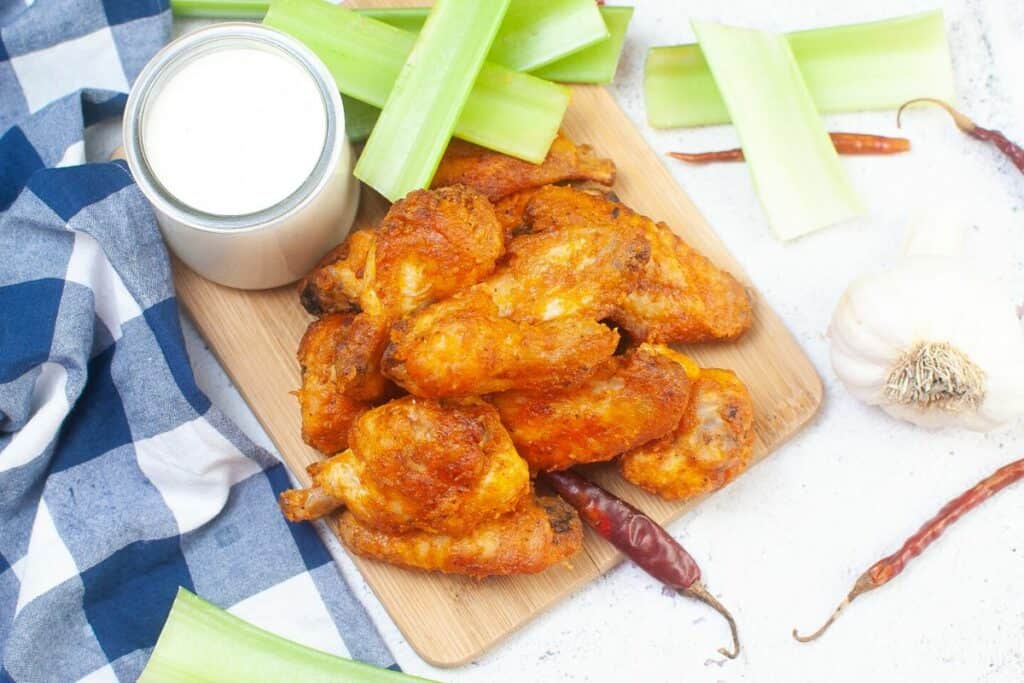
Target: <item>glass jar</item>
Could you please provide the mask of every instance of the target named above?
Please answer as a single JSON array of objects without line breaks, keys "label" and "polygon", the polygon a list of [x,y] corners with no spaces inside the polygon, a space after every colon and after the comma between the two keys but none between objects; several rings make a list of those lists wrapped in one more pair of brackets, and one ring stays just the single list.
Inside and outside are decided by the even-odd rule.
[{"label": "glass jar", "polygon": [[123,127],[125,157],[137,184],[153,206],[165,240],[173,253],[198,274],[221,284],[250,290],[275,287],[300,279],[332,247],[344,240],[358,208],[359,184],[352,176],[352,152],[346,137],[341,99],[326,66],[300,42],[277,30],[249,23],[220,23],[186,34],[157,53],[141,72],[128,98]]}]

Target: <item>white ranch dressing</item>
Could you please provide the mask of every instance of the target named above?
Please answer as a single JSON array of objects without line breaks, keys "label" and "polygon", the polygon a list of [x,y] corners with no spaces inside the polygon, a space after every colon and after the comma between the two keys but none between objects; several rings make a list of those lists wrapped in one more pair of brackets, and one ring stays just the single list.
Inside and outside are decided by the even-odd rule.
[{"label": "white ranch dressing", "polygon": [[257,212],[275,205],[296,191],[313,171],[323,151],[327,132],[327,115],[321,94],[312,76],[301,64],[279,53],[253,46],[225,46],[195,55],[166,76],[148,101],[141,128],[146,159],[155,177],[171,195],[196,210],[221,216],[238,216]]}]

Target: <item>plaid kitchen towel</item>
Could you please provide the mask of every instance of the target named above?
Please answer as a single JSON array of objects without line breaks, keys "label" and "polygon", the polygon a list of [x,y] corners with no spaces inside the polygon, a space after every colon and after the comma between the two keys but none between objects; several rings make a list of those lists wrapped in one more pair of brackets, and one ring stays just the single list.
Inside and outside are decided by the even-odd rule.
[{"label": "plaid kitchen towel", "polygon": [[136,680],[146,661],[179,585],[257,624],[318,648],[387,667],[395,663],[362,607],[343,580],[312,527],[286,524],[276,507],[276,494],[290,484],[283,466],[245,437],[197,388],[186,356],[166,252],[149,207],[122,163],[85,163],[88,126],[121,112],[129,84],[170,33],[170,16],[165,0],[0,0],[0,251],[0,681]]}]

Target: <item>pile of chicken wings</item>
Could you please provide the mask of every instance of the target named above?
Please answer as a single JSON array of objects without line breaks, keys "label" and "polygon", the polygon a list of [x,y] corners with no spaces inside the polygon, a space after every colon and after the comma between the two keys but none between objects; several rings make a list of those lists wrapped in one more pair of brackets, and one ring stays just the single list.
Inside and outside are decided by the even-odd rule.
[{"label": "pile of chicken wings", "polygon": [[748,466],[753,442],[753,408],[746,387],[732,371],[704,368],[668,345],[735,340],[751,326],[752,309],[745,288],[663,225],[632,211],[607,190],[615,181],[615,164],[559,134],[543,164],[533,165],[453,139],[429,190],[415,191],[393,205],[378,227],[355,231],[299,284],[300,302],[315,318],[297,351],[303,377],[299,397],[304,441],[329,458],[309,467],[312,487],[283,492],[279,504],[289,521],[308,520],[330,515],[347,547],[361,555],[408,567],[477,576],[535,573],[571,557],[582,545],[582,527],[576,512],[558,497],[535,492],[530,475],[615,459],[623,478],[668,499],[686,499],[721,487]]}]

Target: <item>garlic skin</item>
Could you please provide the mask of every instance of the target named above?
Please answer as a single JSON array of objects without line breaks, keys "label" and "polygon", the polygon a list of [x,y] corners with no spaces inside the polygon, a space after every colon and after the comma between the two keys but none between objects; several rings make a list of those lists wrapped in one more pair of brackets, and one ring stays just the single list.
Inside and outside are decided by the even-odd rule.
[{"label": "garlic skin", "polygon": [[838,377],[854,396],[897,417],[928,428],[955,426],[980,431],[990,431],[1024,414],[1024,332],[1012,303],[995,283],[970,270],[956,252],[959,244],[955,231],[933,229],[912,234],[905,259],[886,272],[860,277],[843,294],[829,327],[832,365]]}]

